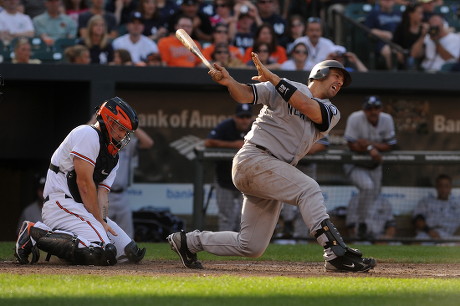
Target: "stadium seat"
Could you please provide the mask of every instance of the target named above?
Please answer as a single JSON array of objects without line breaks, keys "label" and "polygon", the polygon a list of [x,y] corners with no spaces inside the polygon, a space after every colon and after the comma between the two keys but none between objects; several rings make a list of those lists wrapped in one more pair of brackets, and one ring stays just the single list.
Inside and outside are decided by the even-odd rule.
[{"label": "stadium seat", "polygon": [[349,17],[358,22],[362,23],[365,19],[366,17],[373,8],[374,7],[370,4],[366,3],[351,3],[346,6],[345,11],[345,13],[344,11],[345,16]]},{"label": "stadium seat", "polygon": [[458,63],[454,62],[448,62],[450,63],[446,63],[442,65],[440,71],[447,72],[448,72],[452,71],[452,67],[456,64]]},{"label": "stadium seat", "polygon": [[[28,38],[29,42],[31,45],[31,50],[34,51],[42,51],[49,50],[49,48],[43,40],[39,37],[31,37],[33,38]],[[17,37],[12,40],[10,44],[10,49],[13,50],[18,40],[22,38],[21,37]]]},{"label": "stadium seat", "polygon": [[435,8],[435,13],[442,15],[447,21],[450,27],[454,27],[456,31],[460,31],[460,16],[458,15],[460,11],[460,7],[457,3],[453,4],[449,4],[445,3],[444,5],[439,6]]},{"label": "stadium seat", "polygon": [[33,51],[31,58],[39,59],[43,63],[54,63],[62,61],[63,57],[63,53],[61,52],[48,50],[42,51],[44,50],[40,50],[38,51]]},{"label": "stadium seat", "polygon": [[68,47],[76,45],[78,40],[75,38],[60,38],[55,41],[53,46],[53,50],[58,52],[62,52]]}]

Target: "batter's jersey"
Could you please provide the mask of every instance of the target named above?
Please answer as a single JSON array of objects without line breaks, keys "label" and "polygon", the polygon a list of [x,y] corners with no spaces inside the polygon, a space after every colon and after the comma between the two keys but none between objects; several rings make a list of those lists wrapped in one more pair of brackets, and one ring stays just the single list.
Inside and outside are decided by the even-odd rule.
[{"label": "batter's jersey", "polygon": [[448,200],[440,200],[433,196],[429,196],[419,201],[418,206],[414,209],[413,216],[422,215],[425,219],[427,225],[431,228],[439,231],[439,230],[448,235],[453,235],[460,226],[460,202],[450,196]]},{"label": "batter's jersey", "polygon": [[373,126],[367,119],[364,111],[360,110],[352,113],[348,118],[344,135],[345,139],[350,142],[354,142],[360,139],[365,139],[371,142],[387,143],[389,145],[395,145],[397,142],[395,135],[394,123],[392,116],[386,113],[380,113],[377,125]]},{"label": "batter's jersey", "polygon": [[[60,171],[56,173],[51,170],[48,170],[44,191],[44,198],[53,193],[65,193],[67,196],[71,194],[67,183],[66,174],[70,171],[74,170],[73,158],[80,158],[94,166],[100,150],[99,136],[96,130],[92,127],[88,125],[81,125],[72,130],[52,155],[51,164],[58,166]],[[118,163],[105,180],[99,183],[99,187],[105,188],[109,190],[115,178],[116,172],[118,168]]]},{"label": "batter's jersey", "polygon": [[246,135],[245,139],[250,142],[267,148],[275,157],[292,165],[296,165],[308,152],[314,143],[318,140],[326,136],[332,128],[336,125],[340,118],[340,113],[336,107],[327,99],[322,100],[313,97],[308,87],[304,84],[283,79],[293,85],[300,91],[307,96],[314,99],[323,105],[326,111],[326,122],[322,123],[327,127],[324,131],[320,131],[318,125],[313,122],[305,115],[293,107],[283,99],[270,82],[251,84],[254,95],[254,103],[260,104],[264,105],[252,127],[251,131]]}]

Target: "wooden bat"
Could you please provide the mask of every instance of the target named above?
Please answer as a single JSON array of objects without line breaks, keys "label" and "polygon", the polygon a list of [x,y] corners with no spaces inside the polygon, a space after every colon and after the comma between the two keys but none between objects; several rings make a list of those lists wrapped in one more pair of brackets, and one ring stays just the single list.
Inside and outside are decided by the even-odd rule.
[{"label": "wooden bat", "polygon": [[[186,48],[190,51],[196,56],[211,70],[216,70],[211,64],[204,56],[196,44],[186,31],[182,29],[178,29],[176,32],[176,36]],[[218,80],[222,79],[222,74],[218,74],[213,77],[218,81]]]}]

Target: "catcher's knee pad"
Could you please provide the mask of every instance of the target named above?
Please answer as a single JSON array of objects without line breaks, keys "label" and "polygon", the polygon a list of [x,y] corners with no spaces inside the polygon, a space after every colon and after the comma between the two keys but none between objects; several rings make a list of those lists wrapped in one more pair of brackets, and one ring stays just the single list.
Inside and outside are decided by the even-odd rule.
[{"label": "catcher's knee pad", "polygon": [[35,227],[31,227],[30,230],[30,236],[36,241],[37,241],[41,238],[48,234],[49,232],[40,228]]},{"label": "catcher's knee pad", "polygon": [[346,252],[348,248],[340,234],[330,219],[326,219],[321,222],[321,228],[317,230],[314,236],[318,239],[323,233],[327,239],[327,241],[323,246],[326,250],[326,248],[330,248],[335,255],[339,256],[343,256]]},{"label": "catcher's knee pad", "polygon": [[117,261],[116,256],[117,253],[116,248],[113,244],[106,244],[105,248],[99,247],[95,247],[91,246],[89,247],[79,248],[75,250],[73,263],[83,265],[91,265],[100,266],[115,265]]},{"label": "catcher's knee pad", "polygon": [[131,241],[128,245],[126,245],[124,249],[126,257],[127,257],[129,262],[137,263],[141,261],[146,253],[146,248],[140,249],[138,246],[135,241]]},{"label": "catcher's knee pad", "polygon": [[37,247],[41,250],[49,253],[63,259],[73,262],[75,250],[78,248],[79,239],[75,236],[68,234],[62,233],[46,232],[46,234],[37,239]]}]

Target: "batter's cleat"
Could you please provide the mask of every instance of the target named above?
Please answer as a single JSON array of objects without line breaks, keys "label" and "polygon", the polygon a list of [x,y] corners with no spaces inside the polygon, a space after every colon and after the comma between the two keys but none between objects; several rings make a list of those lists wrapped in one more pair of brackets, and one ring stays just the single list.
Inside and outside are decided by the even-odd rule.
[{"label": "batter's cleat", "polygon": [[30,237],[30,229],[35,223],[27,221],[24,221],[20,229],[18,237],[16,242],[15,249],[15,256],[20,264],[28,264],[29,260],[28,258],[30,254],[34,251],[33,258],[31,263],[35,263],[38,259],[37,256],[37,252],[39,252],[37,248],[34,250],[34,246],[32,245],[32,241]]},{"label": "batter's cleat", "polygon": [[176,252],[179,256],[183,264],[186,268],[195,269],[203,269],[202,264],[197,260],[197,256],[195,253],[191,253],[188,248],[186,238],[186,233],[182,230],[181,232],[177,232],[169,235],[167,238],[172,250]]},{"label": "batter's cleat", "polygon": [[348,249],[344,256],[340,256],[332,260],[325,262],[325,272],[367,272],[375,267],[376,263],[375,259],[371,258],[364,258],[358,255],[360,252],[354,253],[355,249]]}]

